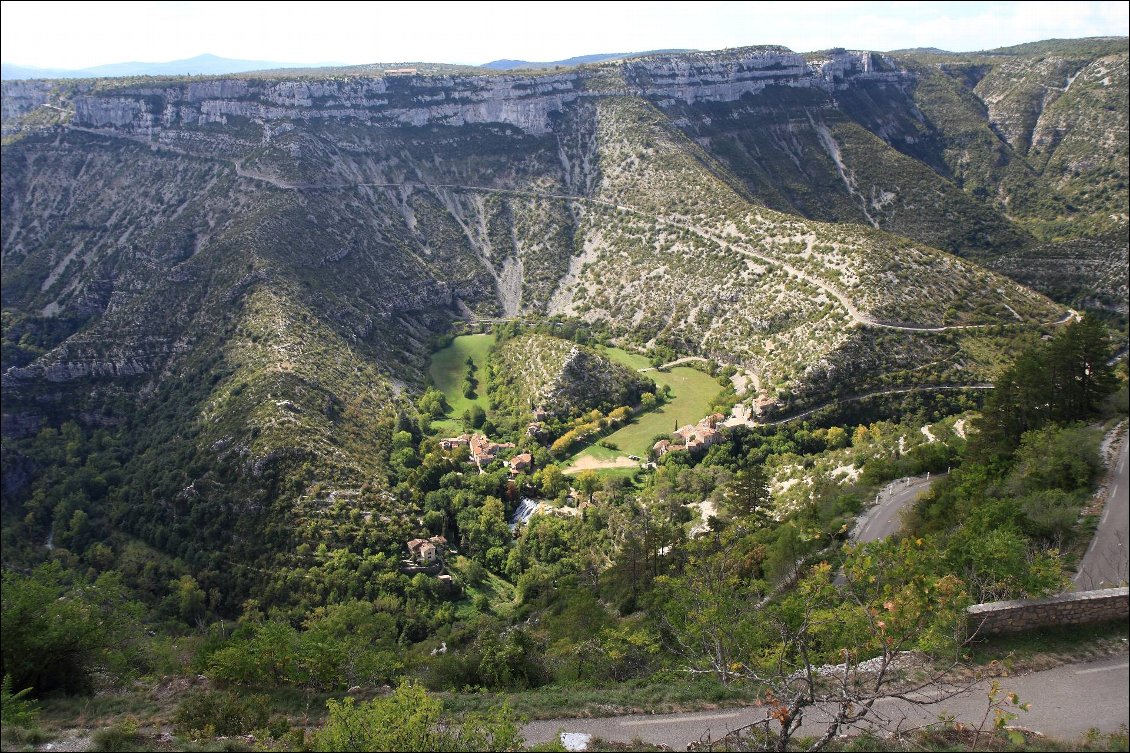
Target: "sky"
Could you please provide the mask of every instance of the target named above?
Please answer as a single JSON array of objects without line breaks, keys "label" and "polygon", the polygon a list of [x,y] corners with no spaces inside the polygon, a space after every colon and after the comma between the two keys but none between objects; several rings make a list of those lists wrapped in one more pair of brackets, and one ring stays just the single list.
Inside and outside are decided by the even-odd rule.
[{"label": "sky", "polygon": [[164,62],[209,53],[229,58],[307,64],[329,63],[346,64],[419,61],[476,65],[502,58],[547,62],[585,54],[679,48],[710,50],[750,45],[779,44],[800,52],[839,47],[874,50],[933,47],[955,51],[979,50],[1051,38],[1128,35],[1130,2],[1115,2],[689,2],[227,2],[43,2],[6,0],[0,3],[0,56],[6,62],[29,66],[72,69],[119,62]]}]

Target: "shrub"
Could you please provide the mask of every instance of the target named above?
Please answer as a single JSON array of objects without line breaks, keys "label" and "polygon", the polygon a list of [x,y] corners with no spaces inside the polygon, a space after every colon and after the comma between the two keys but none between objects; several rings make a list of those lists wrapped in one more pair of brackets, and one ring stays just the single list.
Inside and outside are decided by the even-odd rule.
[{"label": "shrub", "polygon": [[261,695],[246,696],[229,691],[208,691],[190,695],[180,704],[174,717],[174,728],[178,734],[195,737],[204,736],[245,734],[254,729],[265,727],[269,718],[268,697]]},{"label": "shrub", "polygon": [[38,727],[28,728],[17,726],[4,726],[2,730],[3,750],[11,750],[13,745],[26,746],[38,746],[52,739],[51,735]]},{"label": "shrub", "polygon": [[324,727],[313,735],[311,749],[317,751],[359,751],[382,750],[415,751],[456,750],[515,750],[521,746],[521,737],[506,703],[495,711],[481,714],[469,714],[458,720],[441,719],[442,702],[430,695],[420,686],[404,683],[390,696],[358,704],[353,698],[327,701],[329,717]]},{"label": "shrub", "polygon": [[91,671],[98,665],[114,667],[122,663],[124,652],[131,647],[130,636],[136,635],[137,605],[126,602],[124,589],[116,575],[105,574],[92,584],[68,582],[69,576],[56,561],[39,567],[28,576],[6,570],[3,574],[2,625],[3,642],[0,646],[3,674],[11,674],[13,687],[33,687],[37,693],[58,689],[71,693],[89,688]]},{"label": "shrub", "polygon": [[290,726],[289,721],[285,715],[277,714],[270,718],[265,729],[271,737],[277,740],[282,740],[290,730]]},{"label": "shrub", "polygon": [[139,723],[136,718],[131,717],[108,728],[97,730],[92,736],[91,751],[139,751],[145,749],[140,735],[138,731]]}]

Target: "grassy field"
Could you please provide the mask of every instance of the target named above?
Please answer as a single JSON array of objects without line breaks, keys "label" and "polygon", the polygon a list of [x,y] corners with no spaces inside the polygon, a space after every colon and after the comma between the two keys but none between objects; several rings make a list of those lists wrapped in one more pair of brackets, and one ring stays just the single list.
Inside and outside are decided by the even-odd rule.
[{"label": "grassy field", "polygon": [[[722,390],[716,379],[705,373],[692,368],[679,366],[665,372],[650,370],[645,374],[660,386],[669,385],[672,397],[666,404],[655,410],[636,417],[632,422],[604,438],[618,447],[618,452],[594,445],[583,450],[573,458],[588,457],[607,459],[630,454],[645,456],[653,443],[655,435],[672,433],[676,427],[694,423],[706,416]],[[604,352],[612,360],[636,369],[649,367],[650,363],[645,357],[614,348],[607,348]]]},{"label": "grassy field", "polygon": [[[611,348],[605,347],[600,349],[603,354],[613,361],[637,370],[647,368],[651,368],[652,365],[647,357],[639,354],[629,352],[619,348]],[[657,372],[647,372],[648,376],[653,379],[662,375]]]},{"label": "grassy field", "polygon": [[[495,340],[494,334],[475,334],[456,337],[450,345],[434,353],[429,370],[436,387],[443,392],[451,409],[447,419],[433,421],[431,425],[434,432],[441,434],[456,434],[462,431],[462,413],[473,405],[478,405],[485,410],[489,408],[484,379],[485,367],[488,352]],[[476,399],[472,400],[464,397],[461,388],[467,369],[465,362],[468,357],[472,358],[478,369],[479,386]]]},{"label": "grassy field", "polygon": [[[676,427],[695,422],[706,416],[722,390],[717,381],[706,373],[687,367],[675,367],[666,372],[650,370],[645,374],[660,386],[669,385],[672,397],[666,404],[655,410],[637,417],[629,424],[605,438],[620,448],[616,452],[593,444],[576,455],[574,459],[587,456],[605,460],[632,454],[644,457],[653,442],[653,436],[672,432]],[[435,353],[430,366],[430,373],[437,388],[443,391],[452,409],[445,420],[432,421],[433,432],[450,436],[462,430],[461,415],[475,403],[485,410],[489,407],[484,384],[479,385],[478,395],[473,401],[464,397],[461,388],[466,371],[465,361],[470,356],[479,368],[480,382],[488,351],[494,343],[494,336],[489,334],[457,336],[451,344]],[[650,364],[646,357],[616,348],[603,348],[603,352],[612,360],[634,369],[649,368]]]}]

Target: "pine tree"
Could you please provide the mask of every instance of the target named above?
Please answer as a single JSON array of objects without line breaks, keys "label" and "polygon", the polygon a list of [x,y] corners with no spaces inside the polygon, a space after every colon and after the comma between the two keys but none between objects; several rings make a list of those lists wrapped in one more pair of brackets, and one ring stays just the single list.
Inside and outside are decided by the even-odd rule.
[{"label": "pine tree", "polygon": [[1116,381],[1109,365],[1110,349],[1106,328],[1092,316],[1066,325],[1049,343],[1040,343],[1024,353],[998,378],[993,393],[986,402],[980,425],[981,435],[978,441],[986,452],[1009,455],[1016,449],[1023,434],[1051,423],[1068,423],[1092,418],[1099,412],[1103,400],[1115,387]]},{"label": "pine tree", "polygon": [[770,496],[769,485],[763,468],[760,464],[738,470],[724,492],[724,501],[732,516],[749,520],[759,526],[769,520]]}]

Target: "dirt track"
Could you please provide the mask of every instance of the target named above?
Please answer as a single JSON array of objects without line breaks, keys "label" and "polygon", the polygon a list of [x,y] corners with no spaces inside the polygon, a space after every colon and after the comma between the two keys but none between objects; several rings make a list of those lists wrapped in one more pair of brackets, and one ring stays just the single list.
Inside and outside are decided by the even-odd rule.
[{"label": "dirt track", "polygon": [[562,470],[564,474],[572,474],[587,470],[597,470],[621,468],[638,468],[640,463],[623,456],[611,459],[600,459],[589,456],[585,456],[578,459],[571,465]]}]

